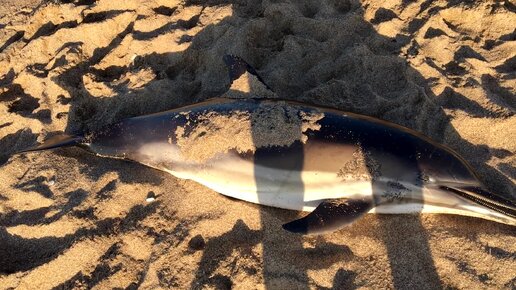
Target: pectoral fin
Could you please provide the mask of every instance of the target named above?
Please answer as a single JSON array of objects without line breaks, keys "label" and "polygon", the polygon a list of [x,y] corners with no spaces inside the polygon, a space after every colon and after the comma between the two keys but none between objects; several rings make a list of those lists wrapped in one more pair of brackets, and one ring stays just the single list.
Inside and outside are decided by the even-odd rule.
[{"label": "pectoral fin", "polygon": [[320,234],[337,230],[352,223],[366,213],[373,207],[373,203],[371,199],[331,199],[323,202],[313,211],[306,216],[283,225],[283,228],[288,231],[295,233],[306,234]]}]

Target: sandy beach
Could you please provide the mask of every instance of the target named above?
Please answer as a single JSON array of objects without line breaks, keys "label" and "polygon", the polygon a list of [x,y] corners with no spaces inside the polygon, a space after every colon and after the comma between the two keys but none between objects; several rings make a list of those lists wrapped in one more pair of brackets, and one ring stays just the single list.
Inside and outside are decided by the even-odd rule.
[{"label": "sandy beach", "polygon": [[7,1],[0,8],[0,289],[330,289],[516,289],[516,228],[476,218],[447,215],[370,215],[335,233],[316,236],[302,236],[285,232],[280,226],[304,213],[266,207],[227,198],[203,186],[133,162],[96,157],[76,147],[11,156],[63,131],[72,134],[94,130],[125,118],[169,110],[226,94],[231,84],[222,57],[226,54],[238,55],[252,65],[278,97],[376,117],[409,127],[457,151],[475,170],[487,189],[512,201],[516,200],[516,29],[516,6],[510,1],[336,0],[316,1],[135,0],[119,1],[99,0]]}]

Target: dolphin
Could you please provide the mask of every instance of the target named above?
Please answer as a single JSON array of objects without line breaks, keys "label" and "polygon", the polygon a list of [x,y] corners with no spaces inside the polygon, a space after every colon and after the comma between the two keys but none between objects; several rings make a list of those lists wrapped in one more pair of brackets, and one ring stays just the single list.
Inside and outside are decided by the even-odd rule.
[{"label": "dolphin", "polygon": [[[516,226],[516,206],[514,200],[509,200],[486,190],[470,165],[453,150],[430,139],[415,131],[393,123],[371,117],[297,102],[275,99],[246,98],[242,99],[215,98],[200,103],[159,113],[126,119],[97,131],[75,136],[64,134],[53,137],[40,145],[23,151],[28,152],[67,146],[77,146],[99,156],[131,160],[169,173],[179,178],[193,180],[229,197],[273,207],[311,212],[304,217],[284,224],[283,228],[291,232],[303,234],[319,234],[337,230],[351,223],[367,213],[401,214],[406,213],[443,213],[476,217]],[[229,68],[231,82],[237,81],[243,74],[248,74],[263,82],[254,69],[237,56],[225,56],[224,60]]]}]

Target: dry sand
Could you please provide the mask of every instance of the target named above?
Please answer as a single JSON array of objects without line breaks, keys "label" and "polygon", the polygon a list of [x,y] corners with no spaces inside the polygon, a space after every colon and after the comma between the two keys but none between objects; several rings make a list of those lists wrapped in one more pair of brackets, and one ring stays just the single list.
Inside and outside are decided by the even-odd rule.
[{"label": "dry sand", "polygon": [[515,200],[516,158],[515,38],[516,6],[509,1],[349,1],[345,0],[276,2],[262,1],[153,1],[65,0],[38,2],[10,1],[0,9],[0,201],[0,288],[9,288],[155,288],[233,288],[241,289],[330,288],[471,289],[516,288],[516,229],[476,218],[440,215],[404,216],[369,215],[351,226],[329,235],[304,237],[284,232],[279,225],[296,217],[300,213],[264,207],[225,198],[204,187],[134,163],[99,158],[73,148],[15,156],[9,154],[61,131],[73,132],[92,130],[126,117],[162,111],[224,94],[230,83],[221,57],[228,52],[249,61],[278,96],[378,117],[413,128],[457,150],[476,169],[489,190]]}]

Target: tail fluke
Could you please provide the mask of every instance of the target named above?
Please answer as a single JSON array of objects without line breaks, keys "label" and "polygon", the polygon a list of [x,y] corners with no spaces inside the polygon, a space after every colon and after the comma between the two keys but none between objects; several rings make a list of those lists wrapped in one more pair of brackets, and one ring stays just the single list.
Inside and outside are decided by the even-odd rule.
[{"label": "tail fluke", "polygon": [[61,135],[54,136],[44,141],[42,144],[22,150],[15,153],[16,154],[44,150],[52,149],[60,147],[66,147],[78,145],[82,143],[84,139],[82,136],[76,136],[64,134],[59,134]]}]

